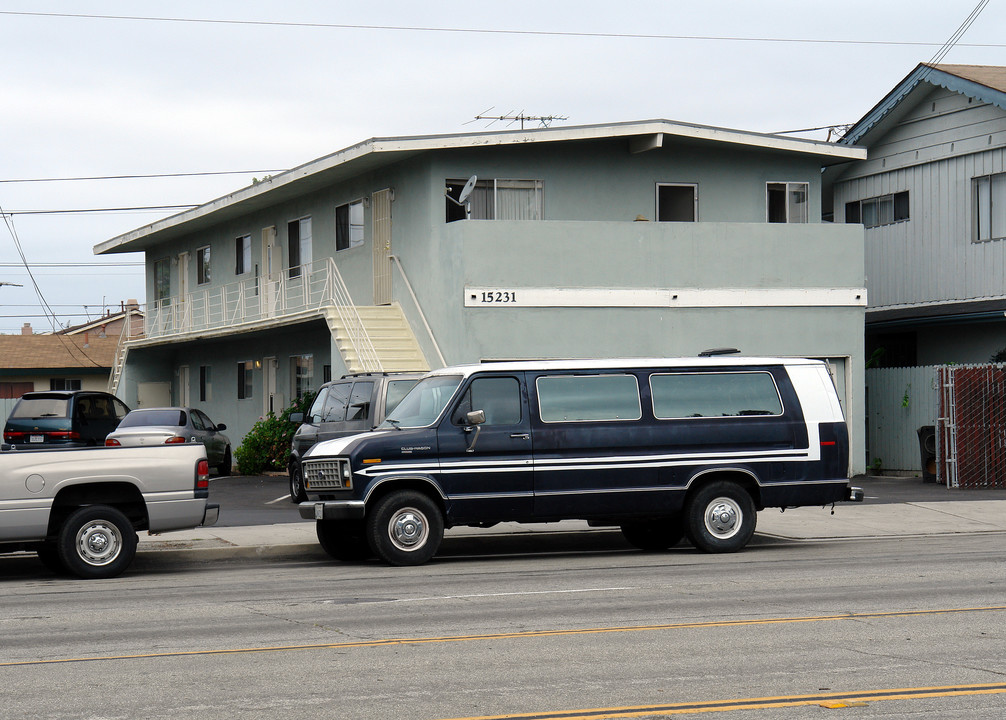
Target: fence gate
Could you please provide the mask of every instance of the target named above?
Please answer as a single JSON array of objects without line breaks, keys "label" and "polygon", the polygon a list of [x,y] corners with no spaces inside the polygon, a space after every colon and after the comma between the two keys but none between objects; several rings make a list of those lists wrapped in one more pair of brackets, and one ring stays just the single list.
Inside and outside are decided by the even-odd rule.
[{"label": "fence gate", "polygon": [[949,487],[976,488],[1006,487],[1006,369],[998,365],[978,366],[946,366],[938,369],[937,453],[937,480]]}]

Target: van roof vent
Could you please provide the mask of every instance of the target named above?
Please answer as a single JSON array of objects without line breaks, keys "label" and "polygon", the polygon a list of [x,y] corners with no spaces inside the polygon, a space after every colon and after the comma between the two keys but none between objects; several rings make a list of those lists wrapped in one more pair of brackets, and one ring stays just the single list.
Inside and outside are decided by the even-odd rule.
[{"label": "van roof vent", "polygon": [[741,351],[735,348],[714,348],[701,351],[698,356],[701,357],[708,357],[724,355],[737,354]]}]

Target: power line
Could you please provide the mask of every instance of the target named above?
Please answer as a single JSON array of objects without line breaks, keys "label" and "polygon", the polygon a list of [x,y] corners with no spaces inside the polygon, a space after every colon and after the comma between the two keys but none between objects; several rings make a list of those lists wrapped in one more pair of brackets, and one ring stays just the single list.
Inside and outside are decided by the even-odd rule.
[{"label": "power line", "polygon": [[[146,264],[142,261],[129,262],[125,261],[120,262],[74,262],[70,263],[50,262],[35,262],[31,264],[37,268],[73,268],[126,267],[142,267]],[[0,262],[0,268],[20,268],[24,266],[20,263],[4,262]]]},{"label": "power line", "polygon": [[186,204],[182,205],[143,206],[127,207],[94,208],[76,209],[7,211],[3,211],[3,215],[7,216],[22,215],[76,214],[122,212],[176,210],[190,209],[198,206],[198,204]]},{"label": "power line", "polygon": [[231,175],[264,174],[285,172],[285,170],[251,170],[247,171],[224,171],[138,174],[95,176],[72,177],[38,178],[8,179],[0,179],[0,183],[28,183],[51,182],[90,181],[133,179],[168,178]]},{"label": "power line", "polygon": [[[920,47],[942,47],[945,43],[914,41],[848,40],[816,38],[789,38],[628,33],[498,29],[419,26],[379,25],[308,22],[247,20],[173,17],[12,11],[0,11],[0,15],[57,18],[224,25],[245,26],[386,31],[531,36],[615,39],[678,40],[737,42],[899,46]],[[971,43],[960,46],[978,48],[1004,48],[1006,44],[998,43]]]}]

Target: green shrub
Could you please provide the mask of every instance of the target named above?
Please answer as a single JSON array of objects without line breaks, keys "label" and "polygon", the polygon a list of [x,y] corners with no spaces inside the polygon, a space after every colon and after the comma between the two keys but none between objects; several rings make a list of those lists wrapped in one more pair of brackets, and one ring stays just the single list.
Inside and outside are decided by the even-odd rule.
[{"label": "green shrub", "polygon": [[260,419],[245,436],[241,444],[234,452],[238,473],[242,475],[257,475],[266,470],[286,470],[290,454],[291,439],[299,424],[290,421],[290,414],[300,411],[306,415],[314,399],[314,394],[309,393],[296,400],[277,417],[273,412]]}]

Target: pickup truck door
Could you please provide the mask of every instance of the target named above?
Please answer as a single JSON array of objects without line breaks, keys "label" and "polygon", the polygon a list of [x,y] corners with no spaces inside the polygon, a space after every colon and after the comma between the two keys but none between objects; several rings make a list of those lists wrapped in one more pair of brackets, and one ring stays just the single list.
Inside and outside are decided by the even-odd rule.
[{"label": "pickup truck door", "polygon": [[[438,429],[441,486],[449,500],[448,512],[452,521],[461,523],[529,519],[533,508],[532,446],[527,397],[522,373],[487,374],[472,377],[454,405],[444,417]],[[467,412],[478,410],[485,412],[486,422],[476,425],[467,423]]]}]

